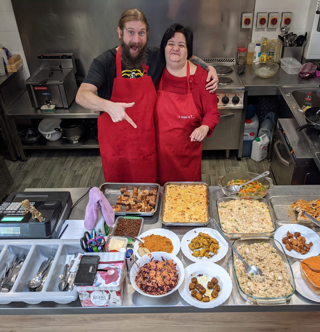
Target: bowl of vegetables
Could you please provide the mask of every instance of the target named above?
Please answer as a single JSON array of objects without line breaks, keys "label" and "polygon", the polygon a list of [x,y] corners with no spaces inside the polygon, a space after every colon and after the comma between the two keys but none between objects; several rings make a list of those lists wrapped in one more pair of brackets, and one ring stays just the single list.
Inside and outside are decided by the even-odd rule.
[{"label": "bowl of vegetables", "polygon": [[225,195],[229,197],[236,197],[244,199],[258,199],[262,198],[267,194],[268,190],[274,186],[271,178],[268,177],[262,178],[247,185],[241,188],[239,193],[231,194],[226,190],[226,186],[234,184],[239,185],[243,184],[253,178],[260,174],[249,172],[233,172],[219,177],[218,181],[218,185],[222,190]]}]

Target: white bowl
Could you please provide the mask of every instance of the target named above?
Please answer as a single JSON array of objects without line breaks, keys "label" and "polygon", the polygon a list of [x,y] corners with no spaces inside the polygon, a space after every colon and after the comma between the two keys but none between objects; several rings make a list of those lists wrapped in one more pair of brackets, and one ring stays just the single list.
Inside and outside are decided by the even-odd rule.
[{"label": "white bowl", "polygon": [[[160,228],[156,229],[153,229],[140,234],[138,238],[141,239],[147,236],[152,235],[157,235],[164,236],[171,240],[173,245],[173,250],[171,254],[175,256],[179,253],[180,249],[180,240],[178,236],[173,232],[169,230]],[[138,252],[139,246],[139,241],[135,241],[134,250],[137,259],[140,259],[141,257]]]},{"label": "white bowl", "polygon": [[[194,262],[215,262],[219,261],[224,258],[228,251],[229,247],[227,243],[222,237],[219,232],[211,228],[197,228],[191,230],[184,235],[181,241],[181,249],[184,255],[190,260]],[[204,256],[199,258],[192,255],[192,252],[188,245],[190,244],[192,239],[196,237],[200,232],[207,234],[213,238],[214,238],[219,242],[219,246],[218,253],[212,257],[208,258]]]},{"label": "white bowl", "polygon": [[141,294],[146,296],[148,297],[157,298],[167,296],[171,294],[177,290],[182,284],[184,280],[185,273],[183,265],[181,261],[175,256],[171,254],[169,254],[165,252],[155,252],[144,256],[137,261],[138,266],[142,267],[144,265],[150,262],[152,258],[155,260],[162,260],[163,257],[166,260],[171,260],[171,259],[176,263],[177,263],[176,267],[179,274],[179,281],[176,287],[169,292],[165,294],[159,295],[151,295],[144,292],[137,286],[135,279],[138,272],[138,269],[135,263],[130,270],[130,280],[131,284],[135,290]]}]

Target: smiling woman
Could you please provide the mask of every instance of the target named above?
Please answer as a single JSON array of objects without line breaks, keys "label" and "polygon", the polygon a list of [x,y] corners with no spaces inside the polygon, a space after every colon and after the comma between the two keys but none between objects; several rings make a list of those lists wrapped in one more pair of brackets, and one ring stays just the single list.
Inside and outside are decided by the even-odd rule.
[{"label": "smiling woman", "polygon": [[173,24],[164,34],[161,44],[160,49],[166,60],[166,66],[158,87],[158,96],[155,108],[155,116],[158,162],[158,176],[160,185],[172,181],[201,181],[201,168],[202,142],[205,137],[211,135],[213,130],[218,123],[220,114],[217,108],[217,100],[216,93],[212,94],[208,93],[205,88],[205,80],[206,72],[200,67],[193,64],[188,60],[192,57],[193,47],[193,34],[191,29],[180,24]]}]

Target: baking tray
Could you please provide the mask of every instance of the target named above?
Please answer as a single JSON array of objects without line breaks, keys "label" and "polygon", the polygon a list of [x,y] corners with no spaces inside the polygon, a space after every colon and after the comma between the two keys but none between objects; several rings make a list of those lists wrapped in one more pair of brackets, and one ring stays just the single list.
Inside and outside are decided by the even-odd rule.
[{"label": "baking tray", "polygon": [[[164,186],[164,193],[163,198],[161,202],[160,212],[159,215],[159,221],[161,221],[163,225],[168,226],[192,226],[190,227],[199,226],[207,226],[210,220],[210,199],[209,194],[210,196],[209,188],[208,184],[203,182],[167,182]],[[208,220],[205,222],[196,223],[192,222],[193,223],[184,222],[178,223],[168,222],[164,222],[163,219],[164,206],[165,202],[166,194],[166,188],[168,184],[181,185],[205,185],[207,188],[207,198],[208,216]]]},{"label": "baking tray", "polygon": [[[141,234],[144,222],[144,219],[142,217],[130,216],[118,216],[115,221],[112,232],[112,234],[110,235],[115,236],[114,234],[117,227],[118,221],[120,218],[129,219],[134,219],[141,220],[141,225],[137,236],[135,237],[137,237]],[[128,238],[125,236],[121,236],[117,235],[117,237],[124,237]],[[131,235],[133,235],[132,233]]]},{"label": "baking tray", "polygon": [[158,208],[159,197],[160,193],[160,185],[155,183],[103,183],[100,187],[100,189],[108,200],[111,205],[116,205],[116,203],[118,195],[121,195],[120,188],[125,186],[129,189],[127,190],[133,190],[134,187],[138,187],[142,189],[149,189],[157,188],[156,204],[153,212],[126,212],[128,211],[115,212],[116,217],[117,216],[131,215],[144,216],[153,216],[156,212]]},{"label": "baking tray", "polygon": [[[0,256],[0,271],[2,271],[6,264],[11,261],[14,255],[24,253],[27,257],[13,286],[9,293],[0,293],[0,304],[8,304],[12,302],[24,302],[30,304],[37,304],[47,300],[61,304],[66,304],[75,301],[78,295],[76,290],[68,291],[59,291],[58,286],[60,281],[59,277],[63,272],[65,265],[69,256],[79,253],[83,253],[79,240],[67,240],[52,239],[48,240],[6,240],[0,241],[0,247],[3,247]],[[46,279],[42,290],[38,292],[32,292],[27,289],[26,282],[34,277],[38,271],[41,264],[47,258],[54,255],[54,259]]]},{"label": "baking tray", "polygon": [[[276,226],[276,221],[275,216],[271,207],[267,200],[263,198],[258,199],[254,199],[254,200],[258,200],[260,202],[265,203],[268,208],[268,209],[271,219],[273,227],[273,230],[268,232],[254,233],[228,233],[224,231],[223,230],[221,226],[221,223],[219,213],[219,208],[218,204],[221,202],[228,202],[232,200],[239,200],[239,198],[225,197],[221,197],[223,198],[219,198],[216,202],[216,220],[218,220],[220,228],[221,228],[225,235],[230,239],[237,239],[243,237],[271,237],[275,232],[277,227]],[[246,200],[247,202],[247,199],[243,199]]]},{"label": "baking tray", "polygon": [[319,195],[284,195],[282,196],[271,196],[269,199],[270,204],[274,212],[277,224],[279,225],[294,224],[299,224],[311,227],[315,227],[315,224],[310,221],[297,221],[297,213],[292,210],[291,204],[300,199],[308,201],[319,199]]}]

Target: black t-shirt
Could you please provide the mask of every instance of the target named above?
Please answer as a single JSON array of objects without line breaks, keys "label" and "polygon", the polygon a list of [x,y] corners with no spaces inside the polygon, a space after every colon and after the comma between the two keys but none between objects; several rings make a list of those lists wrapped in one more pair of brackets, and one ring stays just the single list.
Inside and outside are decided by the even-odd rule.
[{"label": "black t-shirt", "polygon": [[[112,93],[113,85],[113,81],[116,76],[116,49],[114,48],[106,51],[93,60],[88,73],[83,82],[91,84],[98,88],[98,96],[105,99],[110,100]],[[165,66],[165,59],[160,53],[159,47],[147,47],[148,56],[147,61],[147,65],[149,66],[148,75],[150,75],[155,86],[160,77]],[[137,78],[143,76],[143,72],[138,69],[132,71],[122,67],[122,77],[131,78]]]}]

